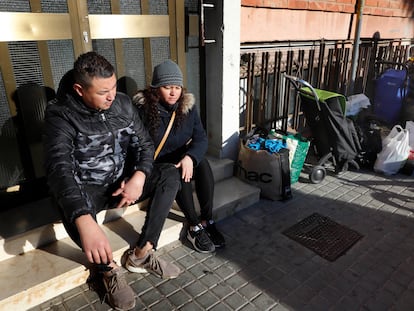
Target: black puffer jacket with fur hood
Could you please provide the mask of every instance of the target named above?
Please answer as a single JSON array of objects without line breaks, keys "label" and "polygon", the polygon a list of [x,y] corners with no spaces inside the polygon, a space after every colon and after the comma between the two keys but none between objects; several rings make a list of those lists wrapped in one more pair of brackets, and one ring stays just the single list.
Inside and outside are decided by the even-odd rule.
[{"label": "black puffer jacket with fur hood", "polygon": [[[195,103],[194,95],[190,93],[185,93],[182,103],[182,110],[185,116],[178,127],[173,126],[165,143],[156,161],[160,163],[178,163],[185,155],[189,155],[193,160],[195,167],[203,159],[207,151],[208,145],[208,141],[206,133],[200,119]],[[155,148],[158,146],[164,134],[170,120],[173,110],[177,108],[177,104],[172,107],[167,104],[157,103],[158,110],[160,118],[160,127],[154,137],[153,137]],[[145,113],[146,109],[142,106],[147,104],[143,92],[138,92],[133,98],[133,103],[137,106],[142,120],[148,127],[148,119]]]}]

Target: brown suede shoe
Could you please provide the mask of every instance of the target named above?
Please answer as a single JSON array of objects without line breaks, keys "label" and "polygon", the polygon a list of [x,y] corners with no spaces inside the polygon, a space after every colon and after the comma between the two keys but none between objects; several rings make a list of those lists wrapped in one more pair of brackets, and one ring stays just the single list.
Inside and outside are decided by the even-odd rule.
[{"label": "brown suede shoe", "polygon": [[120,268],[116,268],[103,275],[103,280],[106,290],[106,296],[110,305],[116,310],[129,310],[134,308],[136,303],[135,298],[135,294],[131,287],[127,283],[124,275]]}]

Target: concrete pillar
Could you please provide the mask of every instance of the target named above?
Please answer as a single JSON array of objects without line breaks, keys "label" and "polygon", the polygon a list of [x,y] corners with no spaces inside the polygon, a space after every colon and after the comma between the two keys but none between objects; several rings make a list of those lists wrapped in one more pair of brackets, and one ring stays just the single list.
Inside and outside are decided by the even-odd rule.
[{"label": "concrete pillar", "polygon": [[216,41],[212,43],[206,43],[205,48],[206,92],[206,115],[207,129],[209,140],[209,154],[221,158],[237,159],[239,127],[239,94],[240,50],[240,20],[241,0],[235,0],[228,1],[220,0],[204,1],[204,3],[214,4],[214,7],[204,7],[205,39]]}]

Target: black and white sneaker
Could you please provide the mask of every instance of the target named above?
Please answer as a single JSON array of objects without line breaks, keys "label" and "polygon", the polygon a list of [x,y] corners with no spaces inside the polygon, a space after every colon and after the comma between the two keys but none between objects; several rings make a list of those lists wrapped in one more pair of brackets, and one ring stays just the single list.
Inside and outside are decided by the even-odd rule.
[{"label": "black and white sneaker", "polygon": [[213,242],[210,239],[205,229],[200,225],[196,227],[195,226],[195,230],[188,230],[187,238],[191,243],[196,251],[200,252],[201,253],[211,253],[215,251],[215,247]]},{"label": "black and white sneaker", "polygon": [[223,248],[225,245],[225,241],[224,237],[218,230],[215,225],[214,221],[208,221],[206,226],[205,229],[210,239],[213,243],[216,249],[217,248]]}]

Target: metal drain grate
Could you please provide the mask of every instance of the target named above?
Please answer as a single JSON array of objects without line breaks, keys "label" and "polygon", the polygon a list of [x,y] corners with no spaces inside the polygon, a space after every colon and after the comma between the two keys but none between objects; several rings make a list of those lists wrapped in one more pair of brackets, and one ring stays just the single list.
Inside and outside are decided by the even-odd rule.
[{"label": "metal drain grate", "polygon": [[313,251],[320,256],[330,261],[334,261],[343,254],[359,240],[364,236],[355,231],[335,222],[327,217],[314,213],[298,223],[283,231],[282,233],[288,237]]}]

